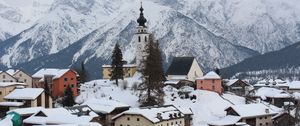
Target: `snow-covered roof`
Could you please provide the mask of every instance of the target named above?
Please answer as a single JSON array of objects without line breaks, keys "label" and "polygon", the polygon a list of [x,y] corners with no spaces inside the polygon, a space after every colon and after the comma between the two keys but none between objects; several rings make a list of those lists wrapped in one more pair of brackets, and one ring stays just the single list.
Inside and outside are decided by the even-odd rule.
[{"label": "snow-covered roof", "polygon": [[175,80],[186,80],[187,79],[187,75],[173,75],[169,77],[170,79]]},{"label": "snow-covered roof", "polygon": [[228,86],[230,86],[238,81],[240,79],[230,79],[232,80],[227,80],[227,82],[225,84]]},{"label": "snow-covered roof", "polygon": [[8,111],[7,113],[14,112],[15,112],[21,115],[29,115],[34,114],[42,110],[43,109],[45,108],[41,107],[30,107],[28,108],[21,108]]},{"label": "snow-covered roof", "polygon": [[0,120],[0,126],[13,126],[13,123],[11,119],[13,118],[13,115],[7,115],[9,116],[5,116],[7,117],[2,120]]},{"label": "snow-covered roof", "polygon": [[[131,67],[129,68],[133,67],[137,67],[137,65],[135,64],[126,64],[122,66],[124,67],[128,67],[126,68]],[[111,68],[113,66],[109,65],[105,65],[107,64],[103,65],[102,64],[102,68]]]},{"label": "snow-covered roof", "polygon": [[5,95],[4,99],[10,99],[25,100],[33,100],[37,98],[37,97],[43,93],[44,89],[42,88],[26,88],[22,89],[16,89],[14,90],[6,96]]},{"label": "snow-covered roof", "polygon": [[193,113],[191,109],[192,108],[184,107],[176,107],[177,109],[185,115],[193,115]]},{"label": "snow-covered roof", "polygon": [[94,122],[88,122],[90,123],[78,124],[69,124],[55,125],[34,125],[37,126],[103,126],[101,124]]},{"label": "snow-covered roof", "polygon": [[84,124],[88,123],[92,120],[93,116],[81,116],[73,115],[63,108],[53,108],[49,109],[43,109],[39,111],[35,114],[31,116],[23,121],[24,123],[33,124],[41,124],[39,125],[48,124]]},{"label": "snow-covered roof", "polygon": [[171,84],[175,85],[179,83],[181,81],[179,80],[167,80],[169,81],[165,81],[164,84]]},{"label": "snow-covered roof", "polygon": [[45,69],[40,69],[40,70],[31,76],[34,78],[44,78],[45,75],[53,76],[53,79],[55,79],[59,78],[64,75],[64,74],[70,70],[71,69],[59,69],[47,68],[43,68]]},{"label": "snow-covered roof", "polygon": [[176,107],[172,106],[164,106],[160,107],[153,107],[137,108],[133,108],[119,114],[113,117],[112,119],[116,119],[121,116],[126,114],[127,115],[140,115],[144,117],[150,121],[154,123],[160,122],[162,120],[168,120],[174,118],[183,118],[183,113],[179,111]]},{"label": "snow-covered roof", "polygon": [[268,107],[260,103],[256,103],[258,104],[243,104],[230,106],[229,108],[232,108],[240,117],[245,118],[261,116],[270,115],[274,115],[278,113],[274,111]]},{"label": "snow-covered roof", "polygon": [[274,98],[288,98],[292,96],[287,92],[279,89],[264,87],[261,88],[257,89],[253,95],[254,96],[261,97],[262,99],[266,99],[267,97]]},{"label": "snow-covered roof", "polygon": [[180,88],[179,91],[182,92],[190,92],[194,91],[194,88],[189,86],[184,86]]},{"label": "snow-covered roof", "polygon": [[300,89],[300,81],[293,81],[288,83],[289,89]]},{"label": "snow-covered roof", "polygon": [[24,103],[22,102],[0,102],[0,106],[5,106],[14,107],[18,107],[24,105]]},{"label": "snow-covered roof", "polygon": [[208,72],[205,76],[204,76],[196,79],[203,79],[201,80],[205,79],[203,80],[208,79],[221,79],[221,78],[218,74],[213,71]]},{"label": "snow-covered roof", "polygon": [[209,122],[209,125],[223,126],[226,125],[235,125],[240,119],[241,121],[241,117],[240,116],[236,116],[228,115],[224,117],[223,117],[218,120],[213,121]]},{"label": "snow-covered roof", "polygon": [[0,82],[0,87],[4,87],[13,86],[27,86],[27,84],[26,83],[12,82]]},{"label": "snow-covered roof", "polygon": [[260,81],[259,81],[255,84],[253,85],[256,87],[288,87],[288,83],[287,82],[280,79],[274,79],[276,80],[271,79],[269,80],[265,79]]},{"label": "snow-covered roof", "polygon": [[17,72],[18,72],[18,70],[12,69],[8,69],[6,72],[12,76]]},{"label": "snow-covered roof", "polygon": [[96,112],[98,113],[98,112],[106,114],[106,113],[110,113],[116,109],[117,108],[122,108],[127,107],[129,108],[130,106],[124,103],[117,101],[113,100],[97,99],[89,99],[82,104],[83,105],[87,105],[91,108]]}]

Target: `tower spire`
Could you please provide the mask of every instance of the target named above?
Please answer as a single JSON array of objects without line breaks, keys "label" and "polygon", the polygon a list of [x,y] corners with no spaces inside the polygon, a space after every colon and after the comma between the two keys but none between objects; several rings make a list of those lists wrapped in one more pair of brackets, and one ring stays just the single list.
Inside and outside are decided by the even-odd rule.
[{"label": "tower spire", "polygon": [[142,1],[141,0],[140,14],[139,19],[138,17],[137,22],[139,23],[139,27],[140,26],[146,27],[145,24],[147,21],[145,17],[144,16],[143,12],[144,10],[142,5]]}]

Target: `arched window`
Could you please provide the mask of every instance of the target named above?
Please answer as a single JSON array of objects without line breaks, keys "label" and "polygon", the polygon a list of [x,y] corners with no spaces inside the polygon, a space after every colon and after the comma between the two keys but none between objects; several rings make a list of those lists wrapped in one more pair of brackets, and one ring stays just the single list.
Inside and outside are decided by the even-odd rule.
[{"label": "arched window", "polygon": [[145,36],[145,42],[147,42],[147,36]]},{"label": "arched window", "polygon": [[139,35],[138,40],[138,42],[141,42],[141,37]]}]

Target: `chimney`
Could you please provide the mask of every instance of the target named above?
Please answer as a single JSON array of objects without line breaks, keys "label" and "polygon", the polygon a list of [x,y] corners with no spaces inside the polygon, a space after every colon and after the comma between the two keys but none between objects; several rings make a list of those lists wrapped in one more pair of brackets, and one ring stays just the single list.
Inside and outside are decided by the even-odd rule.
[{"label": "chimney", "polygon": [[265,110],[266,113],[270,113],[268,108],[266,109]]},{"label": "chimney", "polygon": [[161,120],[162,120],[162,118],[161,113],[157,113],[157,118]]}]

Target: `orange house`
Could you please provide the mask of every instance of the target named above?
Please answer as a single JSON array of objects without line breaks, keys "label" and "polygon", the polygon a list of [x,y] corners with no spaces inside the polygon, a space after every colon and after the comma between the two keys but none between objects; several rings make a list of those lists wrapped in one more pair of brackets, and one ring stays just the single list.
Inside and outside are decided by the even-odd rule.
[{"label": "orange house", "polygon": [[212,71],[208,73],[204,76],[200,78],[198,78],[196,79],[197,89],[212,91],[217,93],[221,94],[222,92],[221,77],[213,71]]},{"label": "orange house", "polygon": [[43,88],[45,87],[45,83],[47,83],[50,90],[51,95],[55,98],[64,96],[64,92],[68,85],[69,86],[71,87],[73,92],[73,96],[77,96],[78,94],[77,90],[78,86],[77,81],[77,75],[76,71],[69,69],[41,69],[32,76],[33,78],[33,86],[35,87],[39,87]]}]

